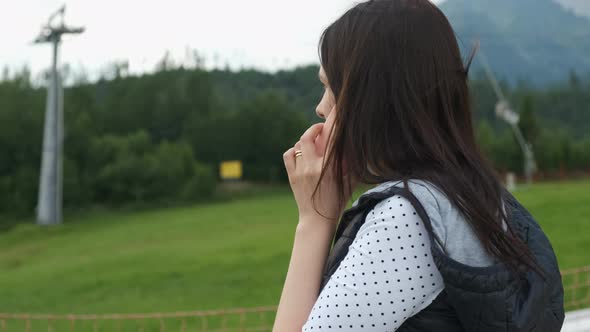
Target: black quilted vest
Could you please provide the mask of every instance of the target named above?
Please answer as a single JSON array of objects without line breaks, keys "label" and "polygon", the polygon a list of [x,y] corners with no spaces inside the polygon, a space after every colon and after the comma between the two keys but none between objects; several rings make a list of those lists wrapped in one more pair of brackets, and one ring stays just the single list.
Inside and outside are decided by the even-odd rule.
[{"label": "black quilted vest", "polygon": [[540,227],[530,214],[509,192],[505,191],[507,206],[511,211],[509,222],[520,238],[526,242],[546,274],[544,281],[536,272],[529,271],[523,276],[517,276],[501,263],[486,267],[475,267],[466,265],[452,259],[444,253],[436,243],[438,239],[433,232],[428,215],[417,198],[405,188],[393,186],[383,191],[371,192],[360,196],[356,205],[344,211],[336,230],[331,251],[327,259],[320,289],[320,293],[345,256],[368,212],[381,200],[396,195],[400,195],[408,199],[419,214],[430,234],[433,258],[444,280],[445,288],[430,305],[405,321],[397,331],[464,331],[472,332],[527,331],[560,331],[564,318],[563,289],[561,276],[552,246]]}]

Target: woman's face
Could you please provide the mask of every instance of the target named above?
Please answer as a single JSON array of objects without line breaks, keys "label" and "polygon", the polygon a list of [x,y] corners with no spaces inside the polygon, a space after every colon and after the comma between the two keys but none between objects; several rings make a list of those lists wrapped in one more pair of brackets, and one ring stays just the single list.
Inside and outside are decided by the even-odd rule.
[{"label": "woman's face", "polygon": [[334,96],[330,88],[329,83],[324,70],[321,66],[318,73],[318,77],[324,88],[324,93],[321,100],[316,108],[316,113],[319,117],[323,119],[327,119],[330,114],[332,109],[335,105],[335,101]]},{"label": "woman's face", "polygon": [[[316,113],[320,118],[325,119],[323,129],[316,139],[315,144],[319,151],[326,155],[326,148],[328,145],[328,139],[334,126],[336,113],[335,98],[330,88],[328,80],[323,68],[321,66],[318,75],[320,80],[324,86],[324,93],[320,102],[316,107]],[[347,176],[348,172],[346,164],[344,161],[343,168],[343,175]],[[349,179],[354,187],[358,183],[356,179]],[[332,141],[334,139],[333,134],[331,138]]]},{"label": "woman's face", "polygon": [[324,93],[320,102],[316,107],[316,112],[317,116],[325,120],[323,129],[319,136],[317,137],[316,141],[316,145],[320,151],[321,151],[325,154],[328,141],[327,141],[334,124],[335,114],[335,99],[333,94],[329,86],[329,83],[323,68],[321,66],[318,75],[319,79],[322,83],[324,87]]},{"label": "woman's face", "polygon": [[[335,102],[335,98],[330,88],[328,80],[323,68],[321,66],[318,75],[324,87],[324,93],[321,100],[316,108],[316,113],[320,118],[325,119],[323,129],[316,139],[316,146],[325,156],[327,152],[326,150],[328,146],[328,138],[333,140],[335,136],[329,137],[334,125],[336,113]],[[343,175],[347,175],[346,165],[344,163]]]}]

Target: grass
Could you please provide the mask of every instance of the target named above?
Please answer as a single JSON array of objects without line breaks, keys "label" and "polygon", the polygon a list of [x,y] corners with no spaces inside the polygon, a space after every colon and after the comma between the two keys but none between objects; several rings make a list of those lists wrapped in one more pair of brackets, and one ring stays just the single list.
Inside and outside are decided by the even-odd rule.
[{"label": "grass", "polygon": [[576,182],[550,183],[535,184],[534,187],[517,190],[514,194],[519,200],[533,215],[549,238],[558,258],[559,265],[562,270],[590,265],[590,230],[590,181],[578,181]]},{"label": "grass", "polygon": [[[21,223],[0,233],[0,312],[103,313],[160,312],[277,305],[287,271],[297,217],[297,208],[289,187],[284,187],[269,194],[246,197],[224,202],[139,212],[125,212],[93,211],[70,216],[63,225],[55,227],[39,227],[31,223]],[[590,181],[542,184],[518,190],[514,193],[536,218],[548,235],[555,249],[562,269],[590,265],[590,234],[587,230],[590,222]],[[356,197],[369,187],[357,191]]]}]

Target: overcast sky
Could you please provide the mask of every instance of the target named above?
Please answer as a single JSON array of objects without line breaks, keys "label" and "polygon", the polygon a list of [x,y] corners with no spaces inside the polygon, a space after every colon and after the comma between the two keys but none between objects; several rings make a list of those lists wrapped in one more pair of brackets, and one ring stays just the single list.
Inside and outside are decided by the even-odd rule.
[{"label": "overcast sky", "polygon": [[225,0],[153,0],[149,1],[131,0],[0,0],[5,3],[0,14],[0,39],[1,43],[0,66],[8,66],[12,69],[28,64],[35,74],[50,65],[50,48],[48,44],[35,45],[30,42],[38,35],[41,26],[61,4],[66,4],[66,23],[75,26],[82,25],[86,27],[86,32],[79,36],[66,36],[62,48],[61,61],[70,64],[75,71],[84,68],[93,76],[114,60],[128,60],[131,72],[135,73],[152,70],[168,49],[176,61],[182,61],[187,48],[198,50],[205,58],[207,67],[228,65],[232,68],[251,67],[271,71],[282,68],[290,68],[299,64],[317,63],[317,44],[321,31],[330,23],[358,1],[346,0]]}]

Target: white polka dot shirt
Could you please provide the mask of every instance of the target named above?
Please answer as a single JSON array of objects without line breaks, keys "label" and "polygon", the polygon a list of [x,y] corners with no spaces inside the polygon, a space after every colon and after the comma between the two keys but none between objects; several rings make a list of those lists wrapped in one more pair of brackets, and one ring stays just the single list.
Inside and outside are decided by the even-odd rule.
[{"label": "white polka dot shirt", "polygon": [[444,288],[442,278],[432,258],[429,235],[421,219],[409,201],[398,194],[378,202],[367,215],[365,222],[360,228],[346,255],[319,295],[302,329],[307,332],[318,331],[395,331],[404,321],[429,305]]}]

